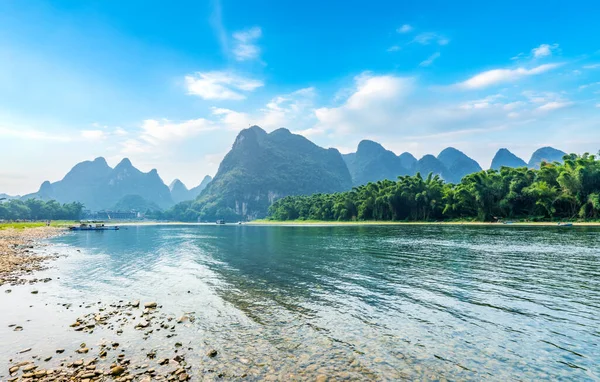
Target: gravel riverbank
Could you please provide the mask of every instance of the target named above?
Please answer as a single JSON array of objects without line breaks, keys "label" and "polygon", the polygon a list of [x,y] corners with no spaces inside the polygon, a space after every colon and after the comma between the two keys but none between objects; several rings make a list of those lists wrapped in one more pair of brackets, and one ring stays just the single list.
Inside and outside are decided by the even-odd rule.
[{"label": "gravel riverbank", "polygon": [[52,255],[39,255],[34,253],[33,249],[37,246],[44,245],[39,241],[62,234],[65,230],[60,228],[50,227],[37,227],[39,228],[11,229],[0,229],[0,286],[7,284],[12,285],[18,285],[27,283],[32,284],[41,281],[50,281],[26,278],[35,272],[45,268],[45,262],[58,256],[58,254]]}]

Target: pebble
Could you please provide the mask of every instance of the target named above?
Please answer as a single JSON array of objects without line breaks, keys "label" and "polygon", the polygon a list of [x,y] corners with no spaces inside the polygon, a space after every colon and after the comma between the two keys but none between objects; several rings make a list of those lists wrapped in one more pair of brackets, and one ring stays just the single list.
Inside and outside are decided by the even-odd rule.
[{"label": "pebble", "polygon": [[29,372],[37,368],[38,367],[33,364],[29,364],[25,366],[22,369],[23,372]]},{"label": "pebble", "polygon": [[20,351],[19,350],[19,354],[25,353],[30,351],[33,349],[29,348],[25,348],[27,349],[24,349]]},{"label": "pebble", "polygon": [[213,349],[212,349],[208,351],[207,356],[212,358],[216,357],[218,353],[217,350]]},{"label": "pebble", "polygon": [[147,302],[149,303],[145,303],[144,306],[145,308],[152,309],[157,307],[157,303],[155,302]]},{"label": "pebble", "polygon": [[118,365],[118,366],[113,367],[110,372],[111,375],[115,376],[119,376],[124,373],[125,369],[121,366]]}]

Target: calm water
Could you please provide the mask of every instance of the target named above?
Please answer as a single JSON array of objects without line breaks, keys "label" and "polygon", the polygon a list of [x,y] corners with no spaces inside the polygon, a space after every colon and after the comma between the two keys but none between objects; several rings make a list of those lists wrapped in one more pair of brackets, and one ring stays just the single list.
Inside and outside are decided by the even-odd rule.
[{"label": "calm water", "polygon": [[51,272],[55,278],[45,291],[45,302],[91,299],[152,299],[164,304],[166,310],[175,314],[193,311],[201,318],[195,322],[195,341],[217,347],[234,368],[251,368],[281,376],[290,373],[306,377],[318,374],[339,375],[354,379],[397,379],[402,378],[496,380],[600,380],[600,230],[591,228],[426,226],[279,227],[275,226],[142,226],[116,232],[76,232],[54,240],[59,251],[71,253]]}]

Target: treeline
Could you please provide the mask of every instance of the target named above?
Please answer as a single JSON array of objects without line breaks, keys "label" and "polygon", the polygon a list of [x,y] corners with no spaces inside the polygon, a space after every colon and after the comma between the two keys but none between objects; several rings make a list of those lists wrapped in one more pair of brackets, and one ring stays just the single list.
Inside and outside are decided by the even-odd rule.
[{"label": "treeline", "polygon": [[61,204],[54,200],[48,201],[44,201],[37,199],[29,199],[24,201],[16,199],[12,199],[4,202],[0,202],[0,220],[76,220],[80,219],[84,205],[78,202]]},{"label": "treeline", "polygon": [[542,163],[540,170],[503,167],[500,171],[492,170],[482,171],[465,176],[458,184],[445,183],[440,177],[431,175],[424,178],[420,175],[399,177],[397,181],[385,180],[357,187],[347,192],[331,194],[317,194],[309,196],[289,196],[275,202],[269,209],[269,220],[324,220],[329,221],[380,220],[415,221],[466,220],[493,221],[501,219],[521,219],[540,220],[563,219],[600,219],[600,161],[593,155],[585,154],[581,156],[570,154],[563,157],[564,163]]}]

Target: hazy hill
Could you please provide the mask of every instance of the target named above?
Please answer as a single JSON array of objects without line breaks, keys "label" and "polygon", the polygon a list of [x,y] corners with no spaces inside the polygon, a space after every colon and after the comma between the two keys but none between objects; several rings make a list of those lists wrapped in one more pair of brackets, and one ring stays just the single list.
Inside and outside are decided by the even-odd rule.
[{"label": "hazy hill", "polygon": [[206,175],[198,186],[194,187],[193,188],[189,190],[191,195],[191,199],[195,199],[207,186],[212,180],[212,176]]},{"label": "hazy hill", "polygon": [[435,175],[440,175],[445,181],[450,176],[446,168],[442,163],[442,162],[432,155],[426,155],[419,159],[416,166],[416,172],[420,173],[423,178],[427,177],[429,173],[433,173]]},{"label": "hazy hill", "polygon": [[368,140],[364,140],[359,143],[356,153],[348,154],[343,156],[352,178],[353,185],[356,186],[385,179],[396,180],[398,176],[409,174],[410,170],[402,166],[402,160],[391,151],[387,150],[378,143]]},{"label": "hazy hill", "polygon": [[18,199],[21,197],[19,196],[12,196],[4,193],[0,193],[0,199],[10,200],[13,199]]},{"label": "hazy hill", "polygon": [[531,168],[539,168],[542,162],[547,162],[551,163],[555,161],[562,162],[563,160],[563,156],[567,154],[560,150],[550,147],[544,147],[537,150],[533,153],[528,165]]},{"label": "hazy hill", "polygon": [[174,203],[178,203],[187,200],[193,199],[190,192],[187,188],[179,179],[175,179],[169,186],[171,197]]},{"label": "hazy hill", "polygon": [[268,134],[258,126],[253,126],[240,132],[231,149],[220,164],[218,172],[198,198],[193,208],[199,212],[202,219],[226,218],[265,217],[269,206],[277,199],[289,195],[306,195],[316,193],[326,193],[349,190],[352,185],[350,173],[340,153],[335,149],[323,149],[302,136],[293,134],[286,129],[279,129]]},{"label": "hazy hill", "polygon": [[133,210],[141,212],[154,211],[158,211],[162,210],[156,203],[149,201],[145,199],[139,195],[124,195],[115,205],[111,210],[118,211],[129,211]]},{"label": "hazy hill", "polygon": [[447,178],[445,180],[452,183],[458,183],[466,175],[483,170],[481,167],[476,161],[469,157],[461,151],[451,147],[448,147],[439,154],[437,158],[446,169]]},{"label": "hazy hill", "polygon": [[95,160],[82,162],[73,167],[62,180],[52,183],[45,181],[36,193],[23,196],[22,199],[37,198],[45,200],[54,199],[61,203],[67,203],[75,201],[83,203],[86,209],[94,210],[111,209],[126,195],[138,195],[150,202],[155,204],[162,208],[167,208],[173,204],[169,189],[163,182],[155,169],[147,173],[142,172],[134,167],[128,159],[124,159],[113,169],[106,162],[104,158],[96,158]]},{"label": "hazy hill", "polygon": [[513,167],[511,168],[527,167],[527,163],[523,160],[515,155],[506,148],[501,148],[495,155],[491,163],[491,169],[498,170],[502,167]]},{"label": "hazy hill", "polygon": [[400,158],[400,163],[403,168],[407,169],[408,173],[411,175],[416,173],[416,168],[418,160],[410,153],[406,152],[405,152],[398,156],[399,160]]}]

